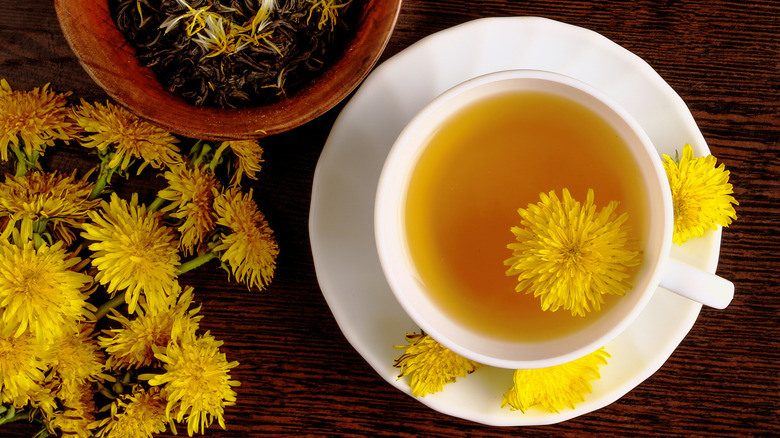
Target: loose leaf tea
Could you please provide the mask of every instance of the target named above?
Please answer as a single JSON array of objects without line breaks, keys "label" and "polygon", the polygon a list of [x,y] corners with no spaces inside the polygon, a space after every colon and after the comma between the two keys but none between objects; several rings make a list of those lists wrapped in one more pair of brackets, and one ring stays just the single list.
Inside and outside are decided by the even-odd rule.
[{"label": "loose leaf tea", "polygon": [[193,105],[238,108],[278,101],[288,91],[299,87],[324,67],[340,50],[354,16],[348,13],[351,0],[112,0],[112,13],[118,27],[136,49],[136,56],[142,64],[152,69],[163,84]]}]

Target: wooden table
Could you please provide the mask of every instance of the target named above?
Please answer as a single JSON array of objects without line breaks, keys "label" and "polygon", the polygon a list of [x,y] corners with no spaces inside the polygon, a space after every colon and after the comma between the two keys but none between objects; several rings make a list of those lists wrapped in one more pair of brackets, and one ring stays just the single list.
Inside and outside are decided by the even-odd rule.
[{"label": "wooden table", "polygon": [[[672,435],[677,436],[780,436],[780,341],[780,202],[780,6],[772,1],[733,2],[724,0],[616,2],[612,1],[406,0],[383,61],[427,35],[476,18],[492,16],[541,16],[595,30],[643,58],[677,91],[689,107],[713,153],[731,170],[740,219],[724,231],[718,273],[736,283],[736,298],[725,311],[704,308],[692,330],[660,370],[622,398],[601,410],[552,426],[523,428],[487,427],[435,412],[384,382],[344,338],[323,297],[316,278],[308,236],[308,217],[313,173],[328,133],[343,104],[316,120],[293,131],[263,140],[265,160],[259,181],[253,184],[258,202],[275,231],[281,250],[275,277],[269,289],[261,293],[247,291],[243,285],[228,282],[222,270],[204,269],[181,280],[196,287],[197,299],[203,302],[203,327],[224,341],[228,358],[241,363],[232,376],[241,381],[237,405],[226,409],[227,432],[214,425],[206,436],[503,436],[507,435],[572,436]],[[0,0],[0,77],[6,78],[15,90],[29,89],[50,82],[57,91],[73,90],[73,97],[104,102],[107,98],[82,70],[62,37],[51,0]],[[17,423],[1,428],[1,436],[29,436],[34,432],[28,425]]]}]

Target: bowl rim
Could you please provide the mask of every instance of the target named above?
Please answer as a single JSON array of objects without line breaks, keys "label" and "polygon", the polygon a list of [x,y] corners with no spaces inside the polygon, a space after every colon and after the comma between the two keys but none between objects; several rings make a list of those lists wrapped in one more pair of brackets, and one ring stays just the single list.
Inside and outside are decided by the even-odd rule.
[{"label": "bowl rim", "polygon": [[[315,77],[309,84],[289,94],[287,98],[265,106],[234,109],[194,106],[167,89],[159,82],[151,69],[142,65],[135,56],[135,49],[114,24],[109,7],[109,0],[55,0],[55,10],[65,39],[81,65],[87,73],[112,99],[138,116],[156,124],[171,132],[188,137],[206,140],[234,140],[259,138],[290,130],[314,119],[332,108],[354,91],[379,60],[392,35],[400,13],[402,0],[387,0],[379,14],[359,23],[355,32],[356,38],[350,41],[331,67]],[[356,74],[340,80],[339,75],[348,70],[350,62],[361,63]],[[133,78],[139,86],[130,89],[126,87],[128,71],[138,72]],[[364,12],[373,8],[382,0],[370,0],[363,4]],[[382,38],[374,38],[378,33]]]}]

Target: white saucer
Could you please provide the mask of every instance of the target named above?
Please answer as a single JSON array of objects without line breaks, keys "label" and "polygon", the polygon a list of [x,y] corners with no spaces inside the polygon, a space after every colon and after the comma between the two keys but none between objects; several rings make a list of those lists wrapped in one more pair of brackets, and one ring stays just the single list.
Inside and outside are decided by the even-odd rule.
[{"label": "white saucer", "polygon": [[[325,145],[314,175],[310,216],[310,238],[316,273],[325,298],[347,340],[388,383],[409,394],[407,379],[397,380],[398,370],[391,365],[401,352],[392,346],[404,343],[405,332],[420,331],[399,306],[383,277],[374,242],[373,221],[374,196],[382,164],[398,133],[418,110],[443,91],[467,79],[494,71],[525,68],[547,70],[572,76],[602,90],[627,109],[646,130],[659,152],[672,155],[686,143],[690,143],[697,157],[710,152],[685,103],[646,62],[595,32],[554,21],[535,17],[481,18],[424,38],[377,67],[341,112]],[[439,412],[480,423],[503,426],[554,424],[601,408],[629,392],[659,369],[691,329],[702,306],[659,288],[645,311],[624,333],[605,347],[612,356],[608,365],[600,367],[602,378],[593,382],[593,390],[580,405],[556,414],[534,408],[525,413],[500,407],[503,396],[512,384],[512,371],[486,367],[445,387],[442,392],[416,399]],[[717,230],[673,249],[673,257],[714,273],[719,255],[721,231]]]}]

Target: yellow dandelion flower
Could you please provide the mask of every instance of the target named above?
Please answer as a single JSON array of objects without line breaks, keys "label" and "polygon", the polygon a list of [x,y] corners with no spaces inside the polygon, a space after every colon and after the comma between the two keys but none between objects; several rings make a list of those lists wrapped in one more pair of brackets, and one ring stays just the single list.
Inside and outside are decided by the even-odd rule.
[{"label": "yellow dandelion flower", "polygon": [[61,431],[61,436],[80,438],[91,438],[97,425],[95,414],[96,410],[93,398],[93,391],[91,385],[81,385],[83,386],[71,387],[69,392],[61,391],[57,394],[62,403],[63,407],[52,414],[47,424],[49,431],[53,433],[57,431]]},{"label": "yellow dandelion flower", "polygon": [[67,97],[72,93],[59,94],[50,90],[47,83],[42,89],[36,88],[31,91],[25,92],[13,91],[6,79],[1,79],[0,84],[0,157],[4,161],[8,160],[8,145],[23,151],[30,157],[35,153],[43,155],[46,147],[53,145],[56,140],[70,140],[74,135],[75,131],[72,121],[69,117],[70,110],[67,106]]},{"label": "yellow dandelion flower", "polygon": [[78,124],[85,133],[81,141],[82,145],[88,148],[96,148],[101,154],[111,156],[108,167],[124,170],[137,158],[143,159],[143,163],[138,170],[139,174],[147,164],[157,169],[182,163],[182,159],[177,146],[178,139],[165,130],[134,115],[124,108],[108,103],[105,106],[97,103],[93,105],[82,100],[81,106],[73,109],[73,116]]},{"label": "yellow dandelion flower", "polygon": [[96,206],[98,201],[88,201],[92,188],[90,183],[82,179],[75,179],[75,171],[70,176],[56,173],[34,172],[16,177],[7,174],[5,181],[0,186],[0,218],[5,217],[9,218],[1,237],[6,240],[18,224],[22,240],[32,240],[34,231],[40,233],[46,231],[52,233],[55,239],[64,241],[67,246],[76,238],[72,228],[78,228],[86,220],[88,211]]},{"label": "yellow dandelion flower", "polygon": [[579,359],[563,364],[547,368],[516,370],[513,377],[514,384],[502,400],[502,407],[509,405],[511,410],[520,410],[525,412],[532,406],[538,406],[551,412],[557,413],[566,408],[574,408],[576,404],[584,400],[584,396],[592,392],[591,380],[595,380],[600,378],[598,366],[607,364],[606,358],[611,356],[602,348]]},{"label": "yellow dandelion flower", "polygon": [[258,209],[252,198],[253,194],[251,189],[248,193],[242,193],[236,189],[231,189],[215,197],[214,206],[218,216],[217,224],[229,228],[233,233],[221,235],[221,242],[213,251],[222,253],[221,260],[228,263],[236,280],[246,283],[250,287],[254,286],[261,290],[270,282],[273,276],[277,257],[279,250],[272,231],[268,225],[263,214]]},{"label": "yellow dandelion flower", "polygon": [[350,4],[351,0],[344,1],[334,0],[308,0],[312,5],[310,8],[307,20],[307,25],[315,12],[319,12],[320,17],[317,23],[318,29],[322,29],[329,25],[331,32],[338,21],[340,9],[344,8]]},{"label": "yellow dandelion flower", "polygon": [[107,286],[108,293],[113,294],[117,291],[125,290],[125,300],[129,307],[128,312],[132,314],[136,311],[138,300],[142,292],[151,306],[163,306],[174,287],[179,259],[175,233],[161,223],[161,212],[147,212],[146,207],[138,204],[137,194],[133,194],[129,203],[113,192],[109,203],[102,200],[101,205],[102,212],[92,211],[88,214],[93,223],[84,223],[82,237],[96,242],[89,244],[89,249],[94,252],[91,263],[99,270],[94,279]]},{"label": "yellow dandelion flower", "polygon": [[131,394],[122,395],[111,404],[111,415],[100,422],[100,429],[95,436],[99,438],[152,438],[155,434],[165,432],[168,421],[165,414],[166,402],[162,397],[158,388],[152,388],[148,391],[140,386],[136,386]]},{"label": "yellow dandelion flower", "polygon": [[30,333],[25,333],[17,337],[11,328],[0,325],[0,404],[12,404],[18,408],[24,407],[31,400],[41,400],[40,394],[44,392],[42,385],[45,379],[44,372],[48,367],[50,353],[46,346],[38,340]]},{"label": "yellow dandelion flower", "polygon": [[53,344],[53,358],[51,362],[52,369],[56,374],[61,386],[66,388],[69,393],[77,392],[77,389],[94,382],[109,380],[113,381],[113,378],[104,374],[105,366],[105,356],[99,347],[97,341],[93,338],[94,326],[90,324],[83,324],[75,330],[63,333]]},{"label": "yellow dandelion flower", "polygon": [[628,280],[630,267],[639,264],[639,252],[628,249],[628,235],[626,226],[627,212],[618,217],[614,213],[618,203],[614,200],[606,207],[597,212],[593,190],[588,191],[586,203],[582,205],[573,199],[567,189],[563,189],[563,199],[559,200],[554,191],[540,194],[541,201],[519,210],[522,226],[510,229],[518,242],[507,245],[514,255],[503,263],[510,266],[506,275],[517,275],[519,282],[516,289],[540,297],[542,310],[557,311],[561,306],[575,315],[584,316],[586,312],[599,310],[604,300],[603,295],[623,295],[631,286]]},{"label": "yellow dandelion flower", "polygon": [[411,376],[410,384],[413,396],[424,397],[429,394],[441,391],[444,385],[454,382],[459,377],[463,377],[474,372],[480,365],[453,352],[440,344],[428,335],[410,333],[405,336],[408,345],[394,347],[406,351],[396,360],[393,366],[402,370],[398,377],[400,379],[407,375]]},{"label": "yellow dandelion flower", "polygon": [[167,399],[166,416],[170,419],[174,418],[171,414],[175,412],[175,421],[182,422],[186,416],[189,437],[196,432],[203,433],[216,419],[221,427],[225,430],[224,408],[235,404],[237,394],[232,388],[240,385],[239,381],[231,380],[229,373],[239,362],[227,362],[226,357],[219,349],[223,342],[215,340],[208,331],[201,338],[183,339],[181,343],[170,342],[167,347],[155,356],[163,362],[165,373],[152,376],[148,383],[153,386],[162,386],[162,394]]},{"label": "yellow dandelion flower", "polygon": [[213,174],[198,167],[190,169],[183,165],[178,165],[163,174],[168,182],[168,187],[158,192],[158,197],[173,202],[163,209],[163,211],[176,210],[171,213],[171,217],[184,221],[178,228],[180,235],[179,247],[187,254],[193,254],[209,233],[214,230],[216,223],[216,215],[213,208],[214,192],[219,190],[220,184]]},{"label": "yellow dandelion flower", "polygon": [[170,341],[177,342],[181,339],[194,337],[202,316],[197,315],[200,307],[190,310],[193,297],[193,287],[187,287],[180,293],[174,293],[162,309],[149,308],[143,300],[132,321],[117,311],[110,318],[121,324],[121,328],[115,328],[103,331],[106,336],[99,337],[99,343],[109,356],[106,365],[112,369],[139,368],[151,365],[154,359],[154,346],[165,348]]},{"label": "yellow dandelion flower", "polygon": [[729,181],[730,172],[726,170],[724,163],[716,167],[716,158],[711,155],[695,158],[692,147],[687,143],[683,149],[681,160],[677,161],[665,154],[663,156],[664,166],[671,189],[674,209],[674,228],[673,243],[681,244],[692,238],[701,236],[709,229],[717,230],[718,225],[726,227],[737,218],[734,205],[739,205],[732,195],[733,188]]},{"label": "yellow dandelion flower", "polygon": [[40,340],[50,340],[75,327],[77,322],[93,318],[95,307],[85,301],[88,297],[82,292],[92,281],[90,276],[71,270],[82,260],[68,254],[60,241],[51,246],[44,244],[37,250],[31,241],[20,247],[6,243],[0,245],[0,309],[2,309],[2,320],[6,327],[16,327],[15,335],[19,336],[27,330]]},{"label": "yellow dandelion flower", "polygon": [[241,140],[237,141],[229,141],[223,142],[217,152],[218,154],[228,146],[236,157],[235,168],[235,172],[231,178],[230,185],[235,186],[239,185],[244,174],[251,179],[256,180],[257,178],[256,173],[260,172],[261,168],[263,150],[257,140]]}]

